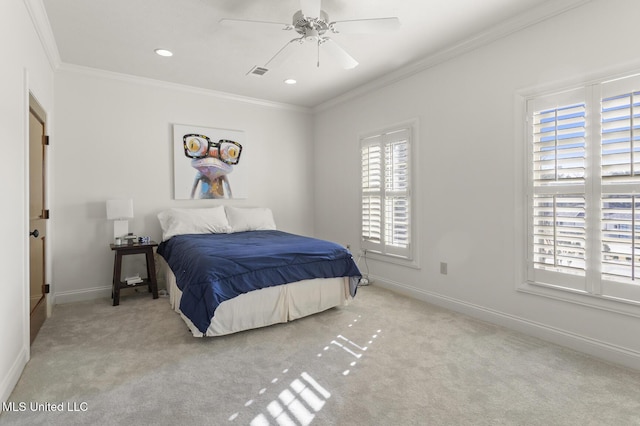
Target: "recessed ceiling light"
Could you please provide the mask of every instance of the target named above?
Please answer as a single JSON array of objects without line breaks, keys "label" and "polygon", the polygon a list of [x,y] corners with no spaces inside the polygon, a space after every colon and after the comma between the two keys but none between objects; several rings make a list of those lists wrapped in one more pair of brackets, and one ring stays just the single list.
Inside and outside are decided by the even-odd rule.
[{"label": "recessed ceiling light", "polygon": [[289,85],[293,85],[297,83],[298,82],[294,79],[291,78],[284,80],[284,83]]},{"label": "recessed ceiling light", "polygon": [[172,56],[174,54],[170,51],[165,49],[155,49],[155,53],[161,56],[168,57]]}]

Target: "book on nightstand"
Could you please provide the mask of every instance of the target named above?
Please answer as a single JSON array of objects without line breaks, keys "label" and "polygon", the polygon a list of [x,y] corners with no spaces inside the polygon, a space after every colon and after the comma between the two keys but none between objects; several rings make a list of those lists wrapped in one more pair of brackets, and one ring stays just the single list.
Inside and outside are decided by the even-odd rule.
[{"label": "book on nightstand", "polygon": [[137,273],[137,275],[129,277],[126,277],[124,281],[127,285],[132,285],[143,282],[143,280]]}]

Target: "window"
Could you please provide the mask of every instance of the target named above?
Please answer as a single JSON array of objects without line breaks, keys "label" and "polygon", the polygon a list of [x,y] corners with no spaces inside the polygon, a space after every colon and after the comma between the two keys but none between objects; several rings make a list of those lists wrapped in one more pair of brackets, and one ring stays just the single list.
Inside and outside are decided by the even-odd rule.
[{"label": "window", "polygon": [[411,183],[411,126],[381,132],[375,135],[365,137],[360,139],[362,180],[361,185],[361,226],[362,248],[371,252],[411,260],[413,255],[411,218],[412,214]]},{"label": "window", "polygon": [[527,283],[613,300],[640,303],[640,75],[625,78],[600,82],[565,92],[531,98],[527,102],[528,153],[529,157],[528,181],[528,252]]}]

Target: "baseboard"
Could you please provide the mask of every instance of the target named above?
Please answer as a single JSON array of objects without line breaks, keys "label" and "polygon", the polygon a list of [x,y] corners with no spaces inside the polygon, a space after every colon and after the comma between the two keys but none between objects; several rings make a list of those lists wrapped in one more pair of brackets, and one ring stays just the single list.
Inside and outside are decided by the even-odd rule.
[{"label": "baseboard", "polygon": [[54,304],[62,304],[103,298],[111,296],[112,286],[104,286],[102,287],[96,287],[79,290],[56,292],[54,295]]},{"label": "baseboard", "polygon": [[446,296],[416,288],[380,277],[370,275],[369,277],[375,285],[454,311],[488,322],[536,337],[540,339],[581,352],[608,362],[631,368],[640,371],[640,352],[621,347],[539,323],[523,318]]},{"label": "baseboard", "polygon": [[17,383],[28,361],[28,348],[23,347],[7,374],[3,379],[0,385],[0,403],[6,402],[11,394]]}]

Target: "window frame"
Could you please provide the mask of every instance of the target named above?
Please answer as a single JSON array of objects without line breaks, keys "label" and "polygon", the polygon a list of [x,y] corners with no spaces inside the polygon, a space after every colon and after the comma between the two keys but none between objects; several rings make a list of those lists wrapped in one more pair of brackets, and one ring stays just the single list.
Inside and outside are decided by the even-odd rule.
[{"label": "window frame", "polygon": [[[606,98],[602,91],[602,86],[616,81],[640,77],[640,71],[622,71],[616,74],[601,74],[568,83],[534,87],[515,92],[515,105],[516,139],[520,141],[516,146],[516,193],[521,195],[515,197],[516,227],[515,265],[516,287],[517,291],[637,317],[640,317],[640,299],[635,291],[635,300],[624,299],[602,293],[603,284],[613,288],[620,283],[609,281],[602,277],[600,264],[604,263],[598,248],[602,241],[602,214],[603,207],[601,199],[609,193],[614,194],[625,185],[609,184],[609,190],[604,186],[601,170],[601,101]],[[586,254],[588,260],[584,289],[559,286],[552,283],[539,282],[531,279],[533,266],[532,249],[533,237],[532,233],[533,197],[533,155],[531,133],[532,126],[530,112],[527,108],[529,102],[533,99],[556,95],[577,90],[584,90],[584,101],[588,106],[588,114],[596,113],[587,124],[588,139],[585,190],[593,202],[596,193],[598,198],[598,208],[589,207],[587,219],[587,238],[591,245]],[[614,294],[623,294],[625,290],[613,289]],[[640,184],[632,184],[625,188],[630,190],[631,186]]]},{"label": "window frame", "polygon": [[[416,168],[418,128],[418,120],[414,119],[409,121],[387,126],[381,129],[360,134],[358,138],[359,182],[359,205],[358,214],[360,250],[367,258],[396,264],[416,269],[420,269],[419,256],[418,225],[417,221],[419,206],[417,194],[418,182],[418,172]],[[395,249],[387,250],[382,250],[383,245],[377,247],[366,241],[363,235],[363,199],[364,193],[362,181],[362,146],[376,144],[366,141],[388,134],[392,134],[406,130],[408,140],[409,158],[408,162],[409,166],[407,195],[409,202],[409,247],[405,254]],[[382,174],[381,203],[381,209],[384,210],[384,169]],[[384,219],[381,224],[381,239],[384,240],[384,228],[385,224]],[[384,155],[384,143],[382,140],[380,144],[383,157]]]}]

